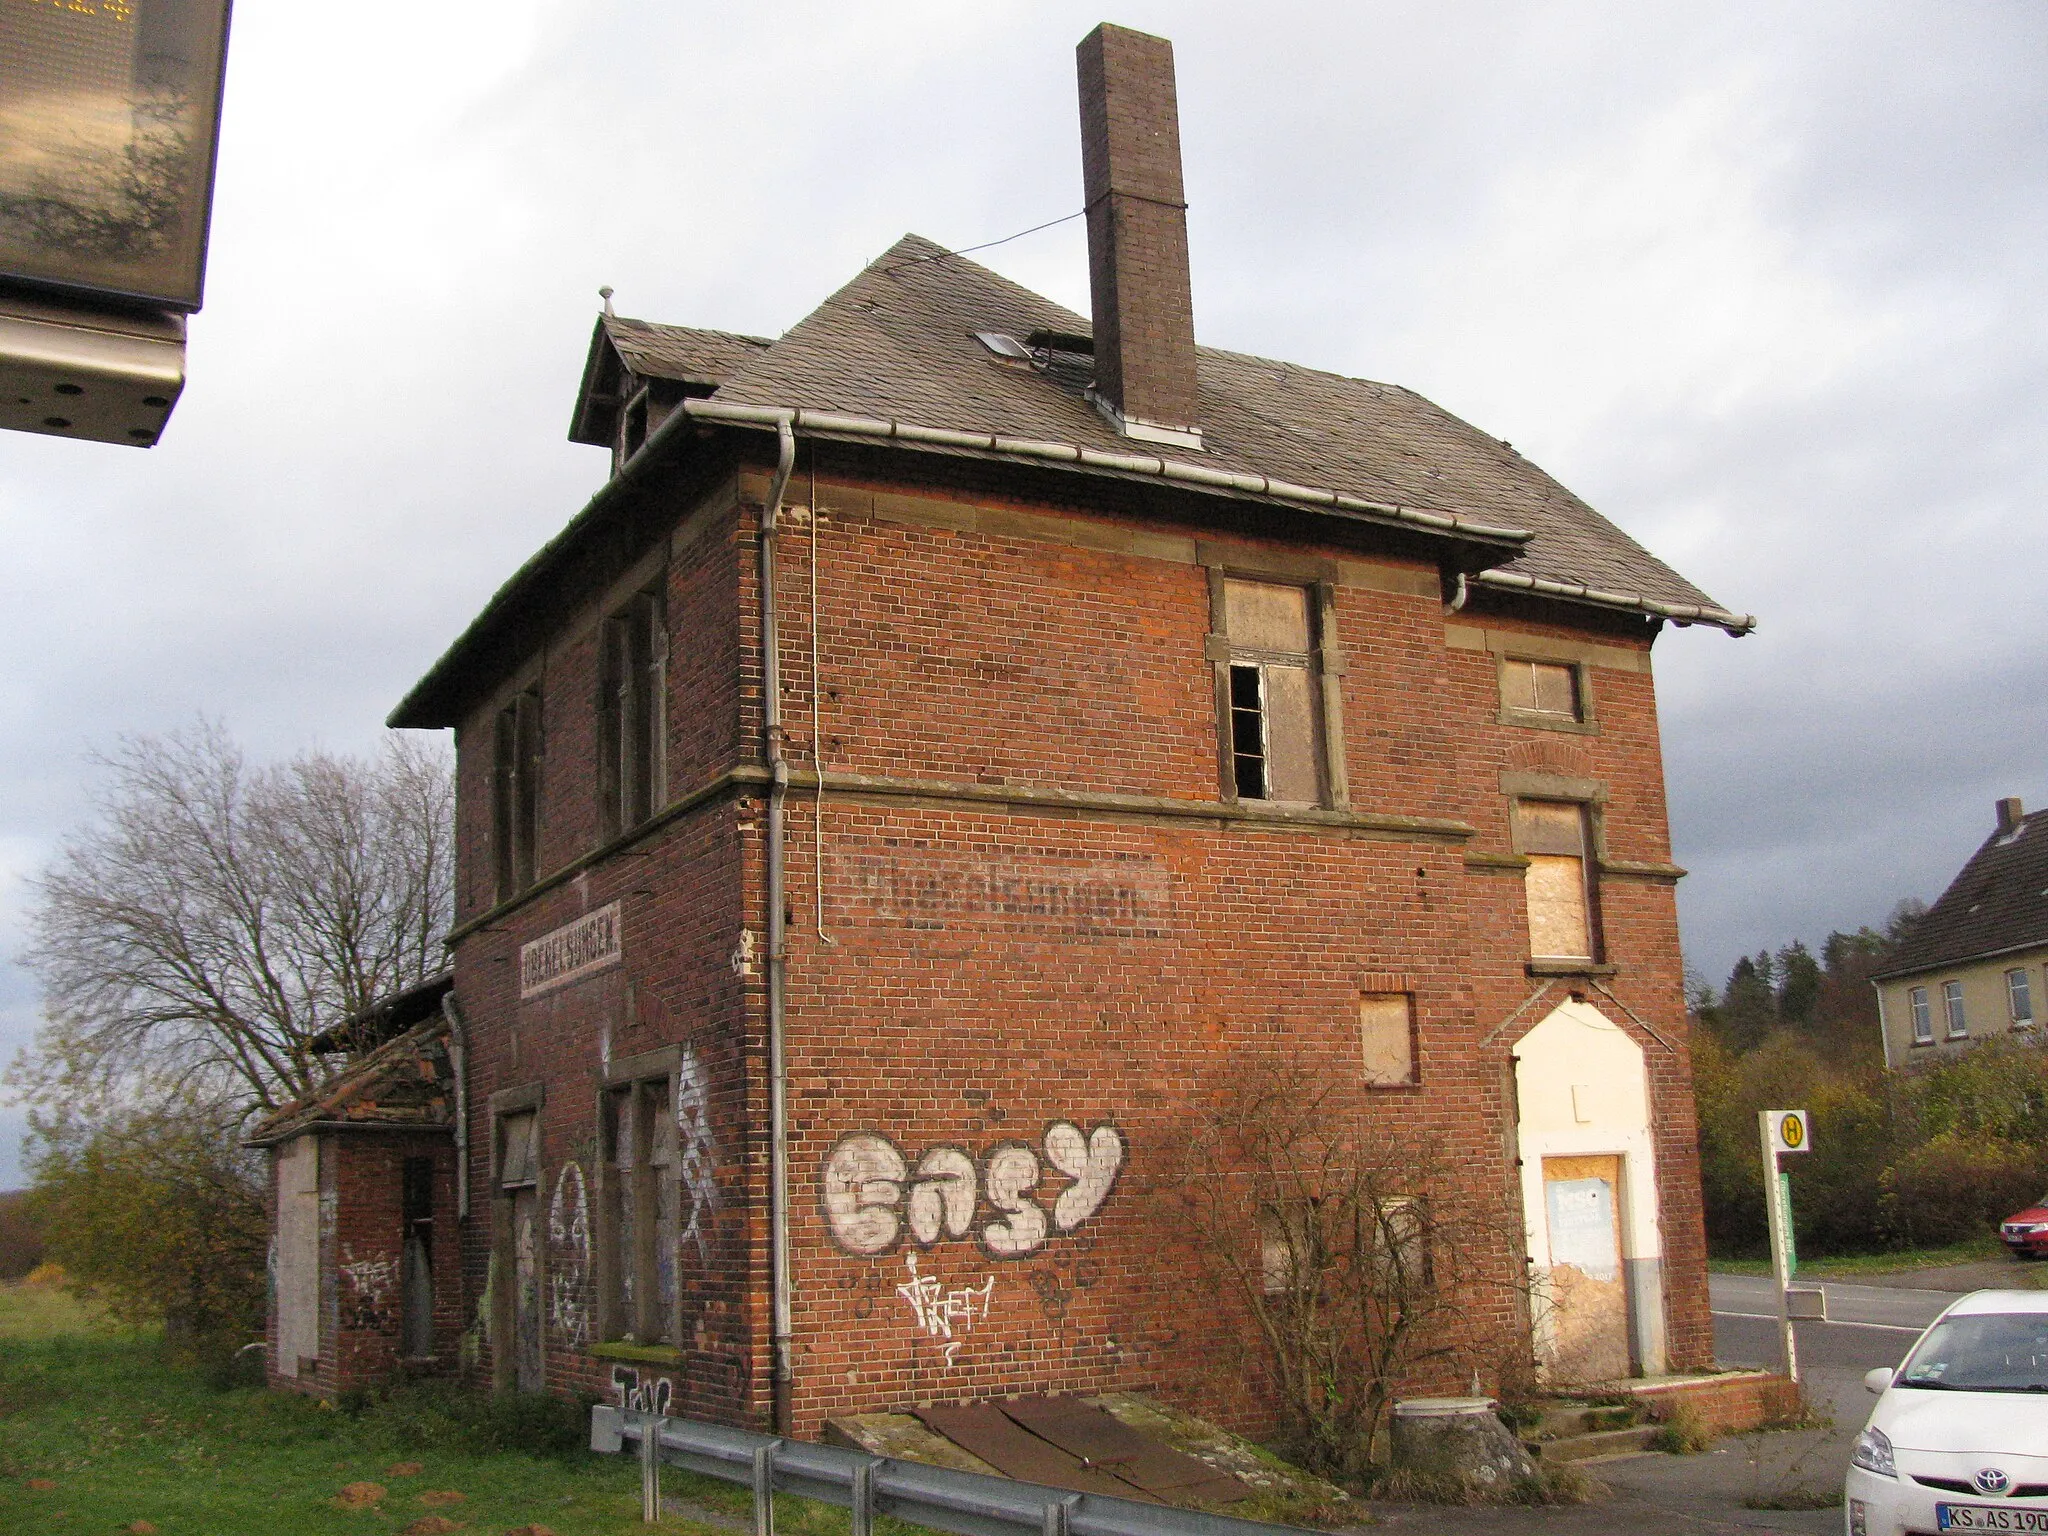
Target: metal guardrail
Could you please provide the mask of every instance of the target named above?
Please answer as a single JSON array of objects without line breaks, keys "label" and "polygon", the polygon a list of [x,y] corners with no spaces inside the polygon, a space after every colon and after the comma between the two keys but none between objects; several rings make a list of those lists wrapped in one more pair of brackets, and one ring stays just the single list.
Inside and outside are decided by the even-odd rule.
[{"label": "metal guardrail", "polygon": [[654,1520],[659,1514],[659,1468],[663,1462],[711,1477],[752,1487],[755,1536],[774,1536],[772,1496],[779,1491],[846,1508],[851,1512],[851,1536],[870,1536],[876,1512],[958,1536],[1270,1536],[1291,1528],[1163,1505],[1059,1489],[872,1455],[861,1451],[772,1437],[718,1425],[601,1405],[591,1408],[591,1449],[603,1453],[619,1453],[631,1442],[642,1462],[643,1519]]}]

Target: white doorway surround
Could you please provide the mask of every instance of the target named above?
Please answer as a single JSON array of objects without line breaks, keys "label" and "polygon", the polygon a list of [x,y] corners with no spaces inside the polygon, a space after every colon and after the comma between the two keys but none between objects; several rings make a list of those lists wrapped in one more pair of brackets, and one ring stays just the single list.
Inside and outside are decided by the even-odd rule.
[{"label": "white doorway surround", "polygon": [[1532,1312],[1538,1365],[1548,1380],[1561,1384],[1663,1374],[1667,1365],[1657,1180],[1643,1049],[1590,1002],[1564,1002],[1521,1037],[1514,1049],[1519,1169],[1526,1239],[1536,1291]]}]

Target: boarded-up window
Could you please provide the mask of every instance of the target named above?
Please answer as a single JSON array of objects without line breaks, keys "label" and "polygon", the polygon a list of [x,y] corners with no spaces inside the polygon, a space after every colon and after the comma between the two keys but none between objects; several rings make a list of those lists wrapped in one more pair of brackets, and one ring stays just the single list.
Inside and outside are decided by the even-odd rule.
[{"label": "boarded-up window", "polygon": [[607,1337],[645,1343],[668,1342],[673,1338],[677,1313],[681,1210],[679,1138],[670,1077],[665,1075],[623,1084],[606,1091],[601,1102],[603,1184],[598,1242],[603,1259],[601,1281],[605,1289],[601,1326]]},{"label": "boarded-up window", "polygon": [[1408,993],[1367,993],[1362,996],[1360,1012],[1364,1083],[1372,1087],[1408,1086],[1416,1082],[1412,998]]},{"label": "boarded-up window", "polygon": [[319,1250],[319,1143],[315,1136],[302,1136],[286,1144],[278,1154],[277,1311],[278,1324],[277,1369],[284,1376],[297,1378],[304,1367],[315,1366],[319,1353],[320,1273]]},{"label": "boarded-up window", "polygon": [[1582,805],[1525,799],[1516,804],[1517,844],[1529,861],[1525,877],[1525,894],[1532,956],[1540,958],[1593,959],[1595,928],[1588,874],[1586,814]]},{"label": "boarded-up window", "polygon": [[1283,1294],[1295,1281],[1295,1253],[1284,1223],[1277,1211],[1267,1210],[1261,1213],[1259,1221],[1260,1255],[1262,1290],[1265,1295]]},{"label": "boarded-up window", "polygon": [[508,1190],[535,1184],[538,1176],[537,1117],[533,1111],[505,1115],[500,1121],[500,1185]]},{"label": "boarded-up window", "polygon": [[659,589],[641,593],[602,626],[601,639],[599,718],[599,788],[601,833],[607,840],[642,824],[666,802],[664,763],[667,632]]},{"label": "boarded-up window", "polygon": [[1576,721],[1583,717],[1578,669],[1570,664],[1508,658],[1501,663],[1501,689],[1503,706],[1508,710]]},{"label": "boarded-up window", "polygon": [[540,798],[540,766],[542,749],[540,695],[531,691],[521,693],[497,715],[494,727],[492,784],[493,850],[496,900],[505,902],[534,884]]},{"label": "boarded-up window", "polygon": [[1309,588],[1228,578],[1223,584],[1223,623],[1230,652],[1228,694],[1231,776],[1238,799],[1307,804],[1321,803],[1320,734]]}]

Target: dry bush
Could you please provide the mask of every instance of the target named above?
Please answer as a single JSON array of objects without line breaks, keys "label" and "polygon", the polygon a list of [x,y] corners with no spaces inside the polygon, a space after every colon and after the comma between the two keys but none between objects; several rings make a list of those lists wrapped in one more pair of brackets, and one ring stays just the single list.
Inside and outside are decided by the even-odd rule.
[{"label": "dry bush", "polygon": [[1253,1064],[1235,1070],[1210,1095],[1176,1148],[1160,1190],[1166,1219],[1192,1251],[1227,1313],[1240,1316],[1256,1372],[1282,1420],[1287,1453],[1320,1474],[1358,1483],[1378,1475],[1372,1455],[1393,1398],[1423,1383],[1459,1384],[1516,1349],[1527,1283],[1516,1255],[1521,1229],[1503,1188],[1476,1187],[1427,1142],[1400,1132],[1367,1110],[1363,1094],[1292,1064]]}]

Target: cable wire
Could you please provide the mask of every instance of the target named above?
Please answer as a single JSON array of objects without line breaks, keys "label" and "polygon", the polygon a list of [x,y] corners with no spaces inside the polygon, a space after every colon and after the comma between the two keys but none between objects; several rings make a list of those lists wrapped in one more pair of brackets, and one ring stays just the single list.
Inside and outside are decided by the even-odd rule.
[{"label": "cable wire", "polygon": [[1018,232],[1010,236],[976,245],[911,259],[882,270],[881,276],[898,271],[910,266],[954,257],[1002,245],[1023,237],[1085,216],[1086,208]]}]

